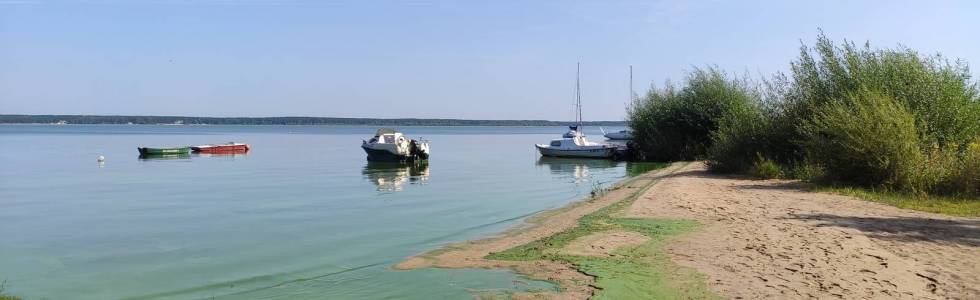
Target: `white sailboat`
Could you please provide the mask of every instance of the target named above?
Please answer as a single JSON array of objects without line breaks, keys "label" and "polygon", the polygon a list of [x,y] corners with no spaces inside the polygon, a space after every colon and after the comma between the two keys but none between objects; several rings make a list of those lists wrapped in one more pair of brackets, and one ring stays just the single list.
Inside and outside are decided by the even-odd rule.
[{"label": "white sailboat", "polygon": [[[632,140],[632,130],[628,129],[615,132],[611,132],[607,133],[603,130],[604,135],[607,139],[617,141],[627,141]],[[633,78],[632,65],[630,65],[629,70],[629,102],[627,102],[627,105],[631,105],[634,101],[633,82]]]},{"label": "white sailboat", "polygon": [[537,144],[535,145],[542,156],[562,157],[605,158],[610,158],[615,154],[617,147],[612,145],[590,142],[582,132],[582,117],[579,67],[577,64],[576,81],[576,90],[575,94],[576,102],[576,124],[570,127],[570,131],[564,134],[563,138],[553,140],[548,144]]}]

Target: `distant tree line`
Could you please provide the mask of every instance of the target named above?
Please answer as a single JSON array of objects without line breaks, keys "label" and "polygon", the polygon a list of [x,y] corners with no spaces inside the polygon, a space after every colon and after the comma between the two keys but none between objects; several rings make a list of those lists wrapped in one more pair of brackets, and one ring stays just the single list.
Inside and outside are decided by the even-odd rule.
[{"label": "distant tree line", "polygon": [[[569,121],[527,120],[479,120],[398,118],[394,119],[360,118],[304,117],[198,117],[176,116],[120,116],[98,115],[0,115],[0,124],[52,124],[63,122],[70,124],[172,124],[179,123],[187,125],[361,125],[384,126],[563,126],[573,123]],[[600,126],[625,126],[625,121],[596,121],[592,122],[584,122],[584,125]]]}]

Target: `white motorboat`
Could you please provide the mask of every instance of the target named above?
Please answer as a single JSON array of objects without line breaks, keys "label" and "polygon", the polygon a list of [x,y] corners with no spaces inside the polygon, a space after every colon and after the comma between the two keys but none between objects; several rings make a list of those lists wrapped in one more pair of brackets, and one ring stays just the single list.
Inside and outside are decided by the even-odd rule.
[{"label": "white motorboat", "polygon": [[414,140],[406,138],[403,134],[392,129],[382,128],[377,130],[376,135],[368,141],[362,141],[361,147],[367,154],[368,161],[405,161],[426,160],[429,156],[429,145],[427,141],[421,140]]},{"label": "white motorboat", "polygon": [[569,126],[570,131],[564,134],[562,139],[557,139],[553,140],[548,144],[537,144],[535,145],[542,156],[561,157],[606,158],[610,158],[614,156],[618,147],[613,145],[596,143],[588,141],[586,137],[581,131],[582,127],[581,96],[579,74],[577,65],[576,86],[576,125]]}]

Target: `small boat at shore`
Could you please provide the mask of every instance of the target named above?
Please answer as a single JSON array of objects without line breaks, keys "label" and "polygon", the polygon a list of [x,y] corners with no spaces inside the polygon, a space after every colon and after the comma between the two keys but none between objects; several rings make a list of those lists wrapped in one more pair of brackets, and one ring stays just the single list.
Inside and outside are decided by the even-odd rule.
[{"label": "small boat at shore", "polygon": [[250,145],[248,144],[230,142],[225,144],[210,144],[194,146],[191,147],[191,150],[196,153],[237,153],[246,152],[250,150]]},{"label": "small boat at shore", "polygon": [[574,136],[570,138],[565,137],[553,140],[548,144],[537,144],[535,145],[541,155],[545,156],[575,158],[573,157],[586,158],[612,158],[616,153],[618,147],[614,145],[596,143],[588,141],[584,135],[577,131]]},{"label": "small boat at shore", "polygon": [[581,95],[578,69],[577,67],[576,81],[575,102],[576,112],[576,124],[569,126],[569,131],[563,135],[561,139],[552,140],[549,144],[536,144],[535,146],[542,156],[560,157],[599,158],[612,158],[616,153],[618,147],[613,145],[595,143],[588,141],[586,137],[582,132],[582,128]]},{"label": "small boat at shore", "polygon": [[368,141],[363,141],[361,146],[367,155],[367,160],[372,161],[407,161],[426,160],[429,156],[429,146],[428,141],[408,139],[403,134],[392,129],[385,128],[377,129],[375,136]]},{"label": "small boat at shore", "polygon": [[191,152],[191,147],[166,147],[162,148],[152,147],[138,147],[138,150],[141,156],[156,155],[174,155],[187,154]]},{"label": "small boat at shore", "polygon": [[[630,141],[633,137],[631,129],[627,129],[616,132],[611,132],[607,133],[600,127],[605,137],[610,140],[617,141]],[[633,74],[632,65],[629,68],[629,79],[630,77],[629,86],[629,103],[634,103],[635,101],[633,89]]]},{"label": "small boat at shore", "polygon": [[604,135],[607,139],[614,140],[632,140],[632,131],[630,130],[620,130],[622,131],[605,133]]}]

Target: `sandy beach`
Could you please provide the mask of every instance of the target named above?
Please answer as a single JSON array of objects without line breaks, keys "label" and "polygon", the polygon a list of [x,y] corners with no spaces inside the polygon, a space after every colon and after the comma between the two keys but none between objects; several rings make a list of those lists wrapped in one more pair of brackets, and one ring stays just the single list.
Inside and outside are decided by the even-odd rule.
[{"label": "sandy beach", "polygon": [[709,287],[720,295],[735,299],[773,298],[916,299],[976,299],[980,292],[980,219],[953,217],[907,210],[845,196],[807,192],[796,182],[771,180],[764,181],[736,179],[709,175],[702,164],[693,164],[664,180],[634,203],[628,214],[635,217],[696,219],[706,227],[675,241],[666,248],[676,263],[693,268],[707,276]]},{"label": "sandy beach", "polygon": [[[980,219],[953,217],[907,210],[839,195],[809,192],[798,181],[750,180],[708,174],[702,162],[676,164],[636,177],[599,197],[534,217],[525,225],[491,238],[458,244],[410,258],[396,265],[397,270],[429,267],[452,268],[511,268],[532,278],[557,282],[563,291],[515,295],[521,298],[586,299],[596,293],[595,278],[579,271],[573,264],[553,260],[509,261],[485,259],[488,255],[546,238],[578,226],[578,219],[602,208],[627,199],[634,202],[617,214],[624,218],[677,219],[696,220],[702,227],[687,234],[668,237],[662,249],[674,266],[665,273],[669,276],[688,270],[698,273],[711,293],[723,298],[738,299],[776,298],[911,299],[975,299],[980,292]],[[614,230],[593,233],[576,239],[558,250],[559,254],[596,257],[616,256],[616,249],[633,247],[648,240],[647,236],[628,231]],[[678,286],[686,284],[684,278],[675,278]]]}]

